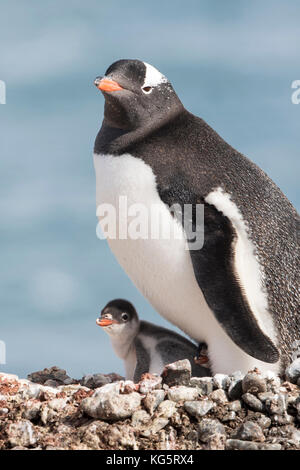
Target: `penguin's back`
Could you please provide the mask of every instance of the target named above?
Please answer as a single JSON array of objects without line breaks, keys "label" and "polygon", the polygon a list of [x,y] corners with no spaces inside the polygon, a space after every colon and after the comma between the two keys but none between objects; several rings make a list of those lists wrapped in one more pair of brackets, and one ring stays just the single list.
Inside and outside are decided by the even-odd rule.
[{"label": "penguin's back", "polygon": [[[262,273],[263,289],[267,297],[268,311],[272,318],[278,333],[277,339],[280,347],[284,366],[291,355],[291,345],[299,340],[300,322],[299,308],[300,304],[299,274],[300,258],[299,242],[300,222],[298,213],[290,202],[268,175],[253,162],[228,144],[206,123],[200,118],[187,112],[176,120],[162,128],[129,150],[136,157],[142,156],[144,161],[151,166],[156,177],[158,191],[163,202],[169,206],[175,204],[203,203],[206,207],[212,204],[222,213],[227,199],[241,216],[247,231],[247,236],[254,247],[256,256]],[[177,170],[171,172],[170,167]],[[231,214],[225,214],[229,219]]]},{"label": "penguin's back", "polygon": [[142,374],[147,372],[161,374],[165,365],[184,359],[189,359],[192,369],[192,376],[202,377],[211,375],[210,370],[195,363],[194,360],[198,353],[197,346],[186,338],[166,328],[155,325],[145,321],[141,321],[138,335],[135,339],[135,343],[137,362],[134,378],[135,382],[139,380]]}]

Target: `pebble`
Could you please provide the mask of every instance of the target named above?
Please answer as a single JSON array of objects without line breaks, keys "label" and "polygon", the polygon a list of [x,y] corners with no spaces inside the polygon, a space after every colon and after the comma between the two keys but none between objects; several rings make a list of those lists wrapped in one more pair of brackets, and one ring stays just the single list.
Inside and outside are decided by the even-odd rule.
[{"label": "pebble", "polygon": [[162,377],[156,375],[150,374],[144,374],[144,375],[139,383],[139,389],[140,393],[145,394],[146,394],[155,389],[160,389],[162,385]]},{"label": "pebble", "polygon": [[262,430],[258,424],[251,421],[246,421],[239,427],[233,435],[232,437],[240,440],[251,441],[263,442],[265,439],[265,437],[262,431]]},{"label": "pebble", "polygon": [[72,379],[67,375],[65,370],[55,366],[52,367],[48,369],[46,367],[44,370],[35,372],[29,374],[27,378],[32,382],[43,384],[47,381],[52,380],[60,385],[64,384],[67,385],[76,382],[74,379]]},{"label": "pebble", "polygon": [[255,396],[251,393],[244,393],[242,396],[242,400],[247,404],[249,408],[255,411],[262,411],[263,409],[263,403]]},{"label": "pebble", "polygon": [[95,418],[112,421],[128,418],[138,409],[141,403],[142,397],[139,393],[135,392],[124,394],[112,393],[105,391],[100,391],[111,384],[109,384],[96,390],[92,397],[89,397],[82,400],[81,405],[81,409],[88,415]]},{"label": "pebble", "polygon": [[281,444],[277,443],[269,443],[271,444],[265,443],[261,443],[263,444],[258,444],[258,449],[261,450],[281,450]]},{"label": "pebble", "polygon": [[9,444],[10,442],[11,447],[20,446],[28,447],[29,446],[33,446],[37,441],[36,433],[31,422],[27,420],[23,420],[16,423],[13,423],[9,425],[6,431],[8,438]]},{"label": "pebble", "polygon": [[269,391],[267,392],[259,393],[258,396],[259,400],[263,402],[264,403],[268,400],[273,398],[274,397],[274,393]]},{"label": "pebble", "polygon": [[175,402],[184,401],[188,401],[195,400],[199,395],[198,389],[192,387],[182,386],[175,386],[177,387],[173,387],[168,390],[168,398],[173,401]]},{"label": "pebble", "polygon": [[146,396],[143,400],[143,405],[148,412],[152,415],[160,403],[164,400],[165,394],[164,390],[154,390],[149,393]]},{"label": "pebble", "polygon": [[223,404],[228,402],[228,399],[226,394],[224,390],[222,389],[217,389],[210,393],[208,398],[218,404]]},{"label": "pebble", "polygon": [[49,408],[55,411],[59,411],[66,407],[66,399],[62,398],[56,398],[51,400],[50,400],[47,405]]},{"label": "pebble", "polygon": [[236,416],[236,412],[232,411],[229,412],[224,414],[223,418],[222,419],[223,422],[231,421],[235,420]]},{"label": "pebble", "polygon": [[272,415],[284,415],[286,411],[286,400],[284,395],[282,394],[275,394],[271,397],[265,400],[265,406],[268,412]]},{"label": "pebble", "polygon": [[171,416],[175,413],[176,409],[176,405],[174,401],[168,400],[164,400],[166,401],[162,401],[158,407],[157,410],[156,414],[161,417],[167,418],[171,418]]},{"label": "pebble", "polygon": [[219,434],[225,436],[226,436],[226,432],[224,426],[217,420],[204,418],[197,426],[198,435],[200,440],[203,442],[208,442],[214,435]]},{"label": "pebble", "polygon": [[215,389],[222,389],[227,390],[229,386],[230,380],[229,376],[224,374],[215,374],[213,377],[213,385]]},{"label": "pebble", "polygon": [[296,358],[292,363],[286,370],[286,377],[288,381],[294,384],[297,384],[298,380],[300,380],[300,358]]},{"label": "pebble", "polygon": [[99,395],[103,396],[105,394],[119,394],[120,392],[121,386],[121,382],[113,382],[115,383],[110,383],[105,385],[101,387],[96,389],[93,394],[92,397],[95,397]]},{"label": "pebble", "polygon": [[203,400],[201,401],[188,401],[184,403],[184,408],[190,415],[195,417],[198,418],[205,416],[211,409],[215,407],[215,403],[209,400]]},{"label": "pebble", "polygon": [[214,385],[213,387],[214,382],[212,377],[192,377],[189,384],[192,388],[193,387],[197,388],[201,396],[208,395],[213,391]]},{"label": "pebble", "polygon": [[242,381],[242,389],[244,393],[248,392],[255,395],[259,393],[263,393],[267,390],[267,386],[266,381],[262,376],[260,373],[253,371],[249,371],[245,376]]},{"label": "pebble", "polygon": [[230,376],[230,382],[228,390],[228,395],[231,400],[235,400],[240,398],[243,393],[242,382],[243,378],[243,374],[239,371],[236,372]]},{"label": "pebble", "polygon": [[145,437],[148,437],[155,434],[159,431],[163,429],[169,422],[168,418],[158,417],[154,419],[151,424],[148,428],[142,431],[141,430],[141,435]]},{"label": "pebble", "polygon": [[30,421],[38,419],[40,415],[41,406],[41,402],[37,401],[29,401],[24,404],[24,410],[22,415],[23,417],[24,418]]},{"label": "pebble", "polygon": [[166,365],[162,373],[163,382],[171,387],[177,385],[188,385],[191,378],[191,365],[189,360],[185,359],[186,360],[180,360],[171,364]]},{"label": "pebble", "polygon": [[111,382],[110,378],[102,374],[90,374],[86,375],[81,379],[80,384],[88,388],[93,389],[98,388]]},{"label": "pebble", "polygon": [[42,386],[38,384],[32,383],[28,381],[24,382],[20,389],[20,393],[22,397],[24,400],[35,399],[39,398],[41,394],[42,390]]},{"label": "pebble", "polygon": [[279,378],[275,373],[271,371],[267,371],[262,374],[263,377],[265,378],[267,386],[267,391],[270,391],[274,393],[277,393],[280,386],[281,382]]},{"label": "pebble", "polygon": [[259,426],[263,429],[269,428],[271,425],[271,419],[263,414],[259,413],[255,414],[256,421]]},{"label": "pebble", "polygon": [[237,412],[241,410],[242,408],[241,401],[239,400],[235,400],[233,401],[228,403],[227,407],[229,411],[232,411]]},{"label": "pebble", "polygon": [[244,441],[236,439],[228,439],[226,442],[226,450],[281,450],[281,445],[279,444],[253,443],[255,442],[248,441]]},{"label": "pebble", "polygon": [[150,415],[144,410],[140,409],[137,410],[132,413],[131,421],[133,426],[136,427],[145,426],[143,425],[148,424],[151,419]]},{"label": "pebble", "polygon": [[258,446],[256,443],[252,442],[235,439],[228,439],[226,442],[226,450],[258,450]]}]

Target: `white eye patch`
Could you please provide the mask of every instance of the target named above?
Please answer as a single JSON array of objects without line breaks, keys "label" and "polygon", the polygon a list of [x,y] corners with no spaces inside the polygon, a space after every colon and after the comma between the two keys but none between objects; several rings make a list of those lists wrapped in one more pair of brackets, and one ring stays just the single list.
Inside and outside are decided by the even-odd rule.
[{"label": "white eye patch", "polygon": [[151,92],[153,87],[157,86],[162,83],[166,83],[168,80],[164,75],[159,72],[156,68],[149,64],[144,62],[144,64],[146,68],[146,73],[144,83],[142,87],[143,92],[147,94]]}]

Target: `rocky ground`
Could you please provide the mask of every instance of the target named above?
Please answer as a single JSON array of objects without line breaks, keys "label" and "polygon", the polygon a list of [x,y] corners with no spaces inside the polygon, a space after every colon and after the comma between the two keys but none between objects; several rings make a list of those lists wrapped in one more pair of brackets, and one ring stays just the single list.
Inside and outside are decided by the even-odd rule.
[{"label": "rocky ground", "polygon": [[300,449],[300,358],[288,372],[286,381],[262,374],[256,369],[243,376],[239,371],[229,376],[218,374],[213,377],[201,378],[191,377],[191,367],[189,361],[179,361],[166,367],[161,377],[145,374],[137,385],[114,374],[98,374],[86,376],[80,381],[71,379],[64,370],[54,367],[28,375],[28,380],[5,374],[0,374],[0,449],[47,449],[85,449],[135,450],[139,449],[176,450],[181,449],[252,450],[263,449],[279,450]]}]

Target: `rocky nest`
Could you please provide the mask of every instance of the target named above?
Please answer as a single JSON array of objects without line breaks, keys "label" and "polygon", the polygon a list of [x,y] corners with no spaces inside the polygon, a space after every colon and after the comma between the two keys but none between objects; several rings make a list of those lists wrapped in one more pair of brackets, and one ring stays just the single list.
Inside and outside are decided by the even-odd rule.
[{"label": "rocky nest", "polygon": [[300,369],[299,364],[290,369],[286,382],[269,374],[263,374],[257,369],[248,372],[244,377],[239,371],[229,376],[220,374],[205,378],[191,377],[191,367],[189,361],[183,360],[167,366],[160,377],[146,373],[137,385],[115,374],[98,374],[85,376],[79,381],[70,378],[65,371],[55,367],[30,374],[27,380],[8,374],[0,374],[0,449],[47,449],[87,450],[92,449],[127,450],[167,449],[172,450],[198,449],[279,450],[300,449]]}]

